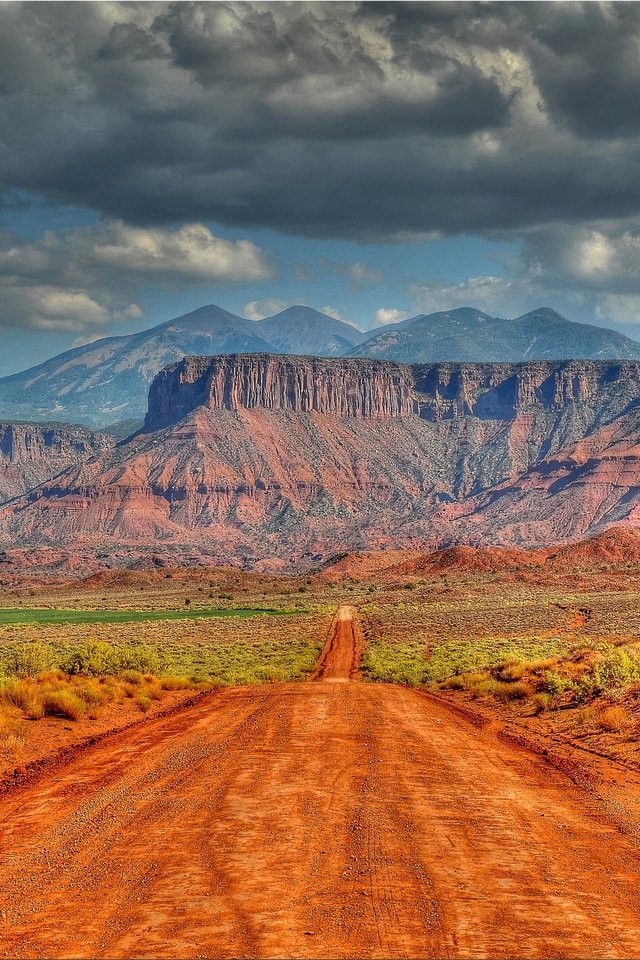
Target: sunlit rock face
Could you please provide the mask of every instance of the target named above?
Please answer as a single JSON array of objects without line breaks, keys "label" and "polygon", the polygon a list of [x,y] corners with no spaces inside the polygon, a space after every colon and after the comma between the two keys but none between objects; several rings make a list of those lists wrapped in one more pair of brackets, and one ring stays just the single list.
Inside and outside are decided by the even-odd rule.
[{"label": "sunlit rock face", "polygon": [[260,408],[318,413],[331,416],[379,419],[417,414],[419,407],[413,396],[414,379],[411,368],[396,364],[362,360],[305,358],[270,355],[240,355],[213,357],[189,357],[164,369],[155,379],[150,390],[146,429],[175,422],[200,405],[216,411]]},{"label": "sunlit rock face", "polygon": [[516,544],[527,547],[575,539],[617,524],[640,526],[640,365],[635,361],[534,361],[524,364],[451,363],[407,365],[357,358],[317,358],[254,354],[187,358],[164,368],[151,385],[146,425],[134,435],[89,457],[83,455],[0,510],[0,536],[3,542],[98,545],[132,559],[151,545],[216,562],[309,566],[344,550],[429,548],[451,544]]},{"label": "sunlit rock face", "polygon": [[173,424],[201,405],[212,410],[264,408],[368,419],[415,416],[434,421],[464,416],[507,420],[526,409],[557,410],[571,403],[619,406],[620,400],[629,402],[637,395],[640,381],[640,362],[536,361],[521,364],[447,363],[408,365],[364,359],[326,359],[257,354],[208,357],[187,357],[161,370],[150,387],[146,429]]}]

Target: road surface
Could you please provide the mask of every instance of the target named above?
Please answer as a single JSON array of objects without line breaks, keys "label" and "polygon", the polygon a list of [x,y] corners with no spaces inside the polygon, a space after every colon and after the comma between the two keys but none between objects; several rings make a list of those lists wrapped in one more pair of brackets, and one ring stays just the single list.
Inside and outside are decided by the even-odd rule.
[{"label": "road surface", "polygon": [[357,671],[362,636],[352,608],[340,608],[315,677],[307,683],[227,689],[177,713],[119,733],[86,750],[38,782],[7,794],[0,802],[0,955],[15,957],[315,957],[640,958],[640,852],[571,783],[540,760],[481,731],[440,704],[409,688],[359,682]]}]

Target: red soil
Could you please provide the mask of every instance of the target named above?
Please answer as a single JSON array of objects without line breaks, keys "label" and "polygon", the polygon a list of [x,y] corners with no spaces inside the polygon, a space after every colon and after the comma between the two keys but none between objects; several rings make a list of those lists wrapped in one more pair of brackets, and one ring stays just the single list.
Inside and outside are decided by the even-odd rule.
[{"label": "red soil", "polygon": [[640,957],[640,854],[635,843],[563,775],[524,749],[499,741],[448,706],[407,688],[357,682],[360,631],[349,608],[341,610],[312,682],[225,690],[177,713],[113,735],[1,799],[0,894],[4,954],[13,957],[559,957]]},{"label": "red soil", "polygon": [[613,567],[640,563],[640,533],[633,529],[617,526],[589,539],[565,546],[527,550],[517,548],[456,546],[428,552],[386,551],[346,555],[334,564],[328,565],[318,575],[318,579],[329,580],[338,573],[360,579],[376,576],[386,579],[403,576],[434,575],[441,573],[503,573],[513,571],[541,571],[546,575],[565,575],[568,569],[587,569],[604,564]]}]

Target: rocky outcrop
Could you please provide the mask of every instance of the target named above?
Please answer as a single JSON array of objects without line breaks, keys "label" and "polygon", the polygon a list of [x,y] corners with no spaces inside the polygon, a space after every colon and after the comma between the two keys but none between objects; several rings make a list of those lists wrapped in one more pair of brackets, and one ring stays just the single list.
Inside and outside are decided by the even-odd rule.
[{"label": "rocky outcrop", "polygon": [[636,361],[534,361],[518,364],[497,364],[443,363],[411,366],[420,413],[423,418],[436,421],[464,416],[473,416],[482,419],[511,420],[518,411],[543,410],[556,412],[570,404],[607,407],[619,412],[630,403],[640,400],[640,362]]},{"label": "rocky outcrop", "polygon": [[53,477],[77,463],[105,453],[115,445],[115,438],[71,425],[46,425],[23,423],[0,423],[0,501],[5,501],[21,495],[33,487]]},{"label": "rocky outcrop", "polygon": [[198,407],[203,406],[213,410],[231,410],[261,408],[299,412],[314,412],[331,416],[365,419],[381,419],[418,414],[418,405],[412,394],[414,383],[411,369],[401,365],[364,360],[305,358],[256,354],[210,357],[188,357],[162,370],[152,383],[149,395],[149,408],[145,424],[147,431],[176,422]]},{"label": "rocky outcrop", "polygon": [[373,420],[415,416],[434,422],[467,417],[496,421],[509,421],[522,412],[603,409],[614,415],[640,400],[640,361],[536,361],[520,364],[443,363],[411,366],[364,359],[324,359],[253,354],[212,357],[188,357],[163,369],[151,385],[145,429],[152,430],[178,422],[198,407],[233,410],[259,408],[305,412]]},{"label": "rocky outcrop", "polygon": [[0,511],[2,541],[54,545],[79,541],[122,552],[148,543],[230,562],[260,563],[267,557],[280,564],[314,563],[337,552],[356,549],[412,549],[449,544],[517,544],[527,547],[572,539],[617,524],[640,525],[640,365],[635,362],[533,362],[525,364],[439,364],[408,366],[371,360],[294,358],[259,354],[187,358],[164,369],[152,384],[146,428],[99,456],[84,458]]}]

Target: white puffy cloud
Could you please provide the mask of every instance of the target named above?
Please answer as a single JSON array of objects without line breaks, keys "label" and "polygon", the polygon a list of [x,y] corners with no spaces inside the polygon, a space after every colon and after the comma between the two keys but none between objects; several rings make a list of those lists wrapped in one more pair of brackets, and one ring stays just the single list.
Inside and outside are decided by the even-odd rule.
[{"label": "white puffy cloud", "polygon": [[613,293],[640,293],[640,231],[638,226],[622,222],[578,226],[566,225],[532,232],[526,236],[522,255],[523,269],[527,271],[529,276],[551,287],[570,287],[585,290],[601,290]]},{"label": "white puffy cloud", "polygon": [[410,315],[404,310],[399,310],[395,307],[382,307],[375,312],[376,326],[382,326],[388,323],[400,323],[401,320],[406,320]]},{"label": "white puffy cloud", "polygon": [[94,327],[102,327],[112,319],[111,311],[84,292],[74,291],[48,285],[19,288],[4,287],[0,285],[3,302],[2,309],[10,319],[28,318],[28,323],[23,324],[35,329],[46,330],[79,331]]},{"label": "white puffy cloud", "polygon": [[376,325],[384,325],[397,323],[409,317],[411,315],[407,312],[396,308],[380,308],[375,313],[375,317]]},{"label": "white puffy cloud", "polygon": [[250,301],[244,305],[243,312],[244,316],[249,320],[258,321],[281,312],[291,306],[300,304],[304,304],[304,300],[285,300],[273,298],[267,298],[267,299]]},{"label": "white puffy cloud", "polygon": [[640,329],[640,294],[617,294],[600,294],[596,300],[595,314],[598,321],[607,325],[614,324],[618,326],[633,326]]},{"label": "white puffy cloud", "polygon": [[205,225],[193,223],[172,231],[160,228],[144,229],[126,225],[120,220],[83,231],[90,247],[89,256],[98,264],[143,277],[147,275],[160,275],[187,281],[258,281],[268,279],[272,271],[263,252],[253,243],[247,240],[231,241],[215,236]]},{"label": "white puffy cloud", "polygon": [[134,298],[140,286],[148,282],[174,285],[261,281],[272,275],[272,268],[267,256],[258,246],[246,240],[231,241],[218,237],[202,224],[190,224],[177,229],[131,227],[121,221],[105,221],[93,226],[74,229],[63,233],[47,232],[40,241],[31,242],[7,233],[0,235],[0,325],[57,330],[90,330],[110,322],[140,319],[144,313]]}]

